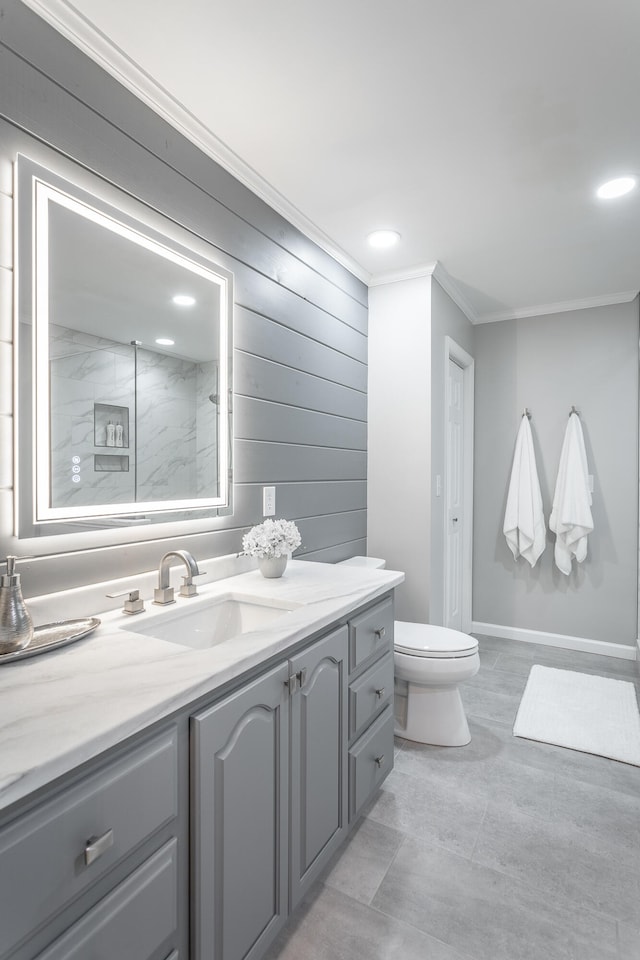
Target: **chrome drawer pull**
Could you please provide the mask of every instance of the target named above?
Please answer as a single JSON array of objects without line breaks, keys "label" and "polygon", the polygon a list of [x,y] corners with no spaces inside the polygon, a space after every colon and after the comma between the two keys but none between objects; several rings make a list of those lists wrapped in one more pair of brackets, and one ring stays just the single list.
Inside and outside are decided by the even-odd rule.
[{"label": "chrome drawer pull", "polygon": [[384,754],[377,757],[375,758],[375,762],[379,768],[382,767],[385,758]]},{"label": "chrome drawer pull", "polygon": [[84,851],[84,861],[87,866],[94,862],[113,846],[114,842],[113,828],[109,830],[99,837],[93,836],[86,843]]},{"label": "chrome drawer pull", "polygon": [[383,687],[375,690],[375,692],[376,696],[380,699],[382,699],[385,693],[385,688]]},{"label": "chrome drawer pull", "polygon": [[384,638],[386,633],[386,629],[385,627],[381,627],[381,628],[375,630],[374,632],[375,636],[379,639],[383,639]]}]

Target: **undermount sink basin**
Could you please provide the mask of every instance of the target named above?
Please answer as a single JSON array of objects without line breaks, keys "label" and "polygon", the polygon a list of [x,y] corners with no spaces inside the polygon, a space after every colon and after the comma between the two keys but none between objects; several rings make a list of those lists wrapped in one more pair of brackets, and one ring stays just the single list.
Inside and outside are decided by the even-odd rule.
[{"label": "undermount sink basin", "polygon": [[197,600],[189,608],[190,600],[179,601],[150,617],[122,625],[121,629],[196,649],[207,649],[249,632],[263,629],[298,608],[299,604],[275,605],[253,598],[239,598],[222,596],[208,601]]}]

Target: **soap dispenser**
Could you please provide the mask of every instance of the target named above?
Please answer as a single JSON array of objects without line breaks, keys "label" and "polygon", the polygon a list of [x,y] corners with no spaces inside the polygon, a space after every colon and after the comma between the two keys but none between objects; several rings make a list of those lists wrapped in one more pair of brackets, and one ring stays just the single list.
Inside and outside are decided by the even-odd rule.
[{"label": "soap dispenser", "polygon": [[9,556],[1,563],[6,563],[7,573],[0,577],[0,654],[10,653],[26,647],[30,642],[33,636],[33,622],[24,602],[20,582],[20,575],[15,572],[16,557]]}]

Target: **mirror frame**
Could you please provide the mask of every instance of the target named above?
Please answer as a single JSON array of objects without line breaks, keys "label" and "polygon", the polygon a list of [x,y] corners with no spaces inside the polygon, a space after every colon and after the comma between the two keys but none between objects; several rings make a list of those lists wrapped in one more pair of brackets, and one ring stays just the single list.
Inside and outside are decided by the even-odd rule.
[{"label": "mirror frame", "polygon": [[[56,533],[50,526],[63,524],[66,531],[88,529],[81,521],[107,526],[181,519],[177,513],[192,519],[231,513],[233,468],[232,395],[233,311],[233,274],[195,248],[203,246],[201,240],[156,211],[92,175],[93,194],[19,153],[14,166],[15,282],[14,344],[16,349],[14,392],[17,428],[15,432],[16,496],[16,535],[29,537],[38,531]],[[219,416],[217,496],[70,507],[51,506],[51,486],[49,312],[48,210],[54,201],[218,285],[219,311]],[[30,344],[25,324],[31,323]],[[31,384],[25,384],[29,368]]]}]

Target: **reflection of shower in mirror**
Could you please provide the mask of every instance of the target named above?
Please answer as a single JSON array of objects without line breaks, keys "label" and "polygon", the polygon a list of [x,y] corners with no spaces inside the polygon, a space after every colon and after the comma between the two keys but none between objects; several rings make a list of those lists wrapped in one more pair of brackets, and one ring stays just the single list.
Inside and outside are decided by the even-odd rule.
[{"label": "reflection of shower in mirror", "polygon": [[[26,487],[19,503],[19,535],[31,538],[37,525],[47,523],[46,534],[68,533],[68,524],[140,515],[145,522],[204,520],[231,505],[231,383],[233,276],[209,257],[207,249],[194,246],[191,234],[168,221],[165,232],[155,212],[150,223],[144,204],[114,206],[115,189],[106,196],[102,180],[90,176],[81,187],[21,155],[16,174],[21,202],[17,207],[21,269],[18,294],[21,328],[19,362],[26,400],[21,405],[21,434],[35,426],[35,438],[21,446],[19,470]],[[177,321],[171,296],[187,284],[196,299],[188,320]],[[69,469],[70,452],[83,461],[82,482]],[[173,340],[177,347],[154,344],[156,339]],[[42,254],[36,262],[31,253],[37,248]]]}]

